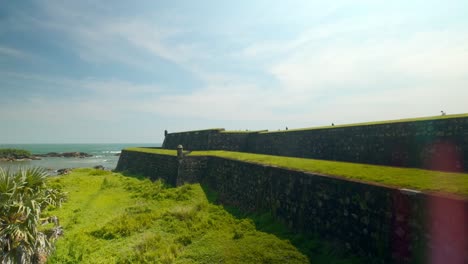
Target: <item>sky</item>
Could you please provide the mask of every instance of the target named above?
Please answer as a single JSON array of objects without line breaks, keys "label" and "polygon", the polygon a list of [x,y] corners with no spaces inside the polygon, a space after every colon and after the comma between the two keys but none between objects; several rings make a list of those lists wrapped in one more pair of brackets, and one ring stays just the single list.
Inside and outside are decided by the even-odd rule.
[{"label": "sky", "polygon": [[229,130],[244,130],[297,128],[438,115],[442,109],[448,114],[468,113],[468,1],[432,0],[392,1],[369,0],[337,1],[256,1],[252,0],[222,1],[187,0],[173,1],[18,1],[0,0],[0,143],[86,143],[163,142],[165,129],[171,132],[211,128],[225,128]]}]

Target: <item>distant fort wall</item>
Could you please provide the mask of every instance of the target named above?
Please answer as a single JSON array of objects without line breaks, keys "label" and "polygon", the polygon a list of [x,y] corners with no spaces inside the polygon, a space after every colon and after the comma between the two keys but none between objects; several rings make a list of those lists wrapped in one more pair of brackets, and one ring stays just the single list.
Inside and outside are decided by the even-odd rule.
[{"label": "distant fort wall", "polygon": [[168,149],[175,149],[179,144],[183,145],[184,149],[191,150],[222,150],[246,152],[249,148],[248,143],[251,135],[259,133],[259,131],[246,132],[226,131],[220,127],[215,129],[210,129],[194,131],[170,133],[166,135],[162,147]]},{"label": "distant fort wall", "polygon": [[465,263],[468,259],[468,200],[464,198],[443,196],[402,189],[394,188],[334,177],[217,157],[175,156],[143,153],[123,150],[116,170],[127,171],[154,179],[160,178],[171,184],[178,185],[185,183],[201,183],[204,187],[216,192],[220,203],[233,206],[247,212],[270,212],[275,218],[297,232],[311,233],[332,242],[356,254],[375,260],[380,263]]},{"label": "distant fort wall", "polygon": [[177,176],[179,163],[175,156],[163,155],[157,155],[148,153],[129,151],[123,150],[120,156],[116,167],[116,171],[127,172],[131,174],[144,176],[152,180],[163,179],[167,183],[173,186],[177,185]]},{"label": "distant fort wall", "polygon": [[414,121],[397,121],[381,123],[331,127],[311,129],[268,132],[264,131],[256,132],[232,132],[221,129],[213,129],[166,134],[162,148],[175,149],[177,145],[182,144],[186,150],[225,150],[264,154],[362,163],[392,166],[410,167],[449,171],[468,172],[468,115],[451,117],[447,116],[439,119],[434,119]]}]

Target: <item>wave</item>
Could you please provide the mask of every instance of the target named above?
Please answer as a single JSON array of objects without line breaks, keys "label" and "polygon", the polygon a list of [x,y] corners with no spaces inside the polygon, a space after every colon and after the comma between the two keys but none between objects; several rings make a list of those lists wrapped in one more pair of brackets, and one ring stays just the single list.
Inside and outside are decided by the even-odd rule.
[{"label": "wave", "polygon": [[117,150],[119,151],[103,151],[100,153],[113,154],[120,154],[121,152],[121,150]]}]

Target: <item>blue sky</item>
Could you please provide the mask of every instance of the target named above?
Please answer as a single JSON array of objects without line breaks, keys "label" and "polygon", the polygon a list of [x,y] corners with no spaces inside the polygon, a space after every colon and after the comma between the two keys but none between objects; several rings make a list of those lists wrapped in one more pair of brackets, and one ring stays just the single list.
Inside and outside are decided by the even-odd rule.
[{"label": "blue sky", "polygon": [[165,128],[168,132],[219,127],[230,129],[267,129],[272,130],[348,123],[436,115],[442,110],[449,113],[468,113],[468,1],[310,1],[19,1],[0,0],[0,143],[162,142]]}]

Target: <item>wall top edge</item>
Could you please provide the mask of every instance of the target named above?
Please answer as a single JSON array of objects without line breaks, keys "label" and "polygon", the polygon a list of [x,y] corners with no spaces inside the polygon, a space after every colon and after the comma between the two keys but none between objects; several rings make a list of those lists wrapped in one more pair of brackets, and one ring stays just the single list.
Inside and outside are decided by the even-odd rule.
[{"label": "wall top edge", "polygon": [[243,131],[239,130],[226,130],[223,128],[213,128],[196,130],[173,132],[167,134],[172,135],[189,133],[206,132],[211,131],[220,133],[233,134],[240,133],[253,134],[255,133],[262,134],[293,132],[296,132],[314,130],[336,129],[341,128],[345,128],[367,126],[375,126],[395,124],[406,123],[412,123],[430,121],[438,121],[454,119],[468,119],[468,113],[464,113],[460,114],[456,114],[435,116],[412,118],[399,119],[382,121],[375,121],[359,123],[343,124],[324,126],[283,130],[276,131],[262,130]]},{"label": "wall top edge", "polygon": [[431,121],[439,121],[453,119],[468,119],[468,113],[464,113],[462,114],[456,114],[424,117],[399,119],[383,121],[375,121],[359,123],[344,124],[338,125],[332,125],[315,127],[305,128],[301,128],[285,130],[273,131],[268,131],[260,132],[261,134],[272,133],[298,132],[302,131],[317,130],[333,129],[342,128],[356,127],[369,126],[377,126],[394,124],[407,123],[413,123]]}]

